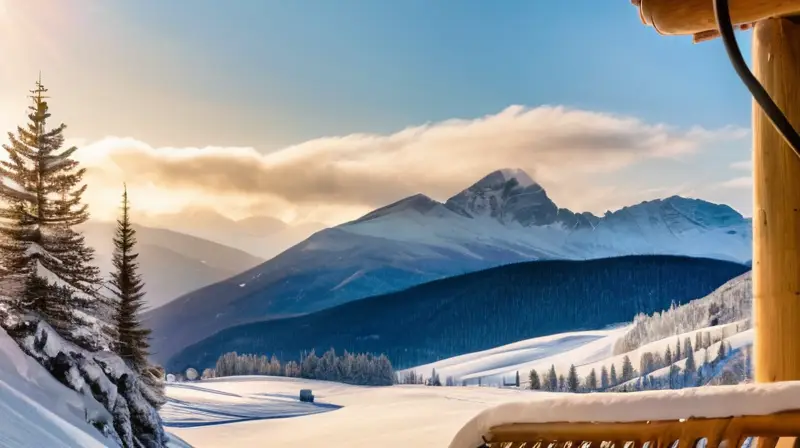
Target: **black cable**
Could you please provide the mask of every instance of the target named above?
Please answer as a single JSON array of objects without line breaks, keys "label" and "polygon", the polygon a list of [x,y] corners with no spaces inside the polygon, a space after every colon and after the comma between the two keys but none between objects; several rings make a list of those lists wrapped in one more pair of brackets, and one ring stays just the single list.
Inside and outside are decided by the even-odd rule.
[{"label": "black cable", "polygon": [[728,0],[714,0],[714,10],[721,37],[730,60],[738,75],[774,126],[798,156],[800,156],[800,136],[789,121],[786,116],[772,99],[761,84],[748,68],[737,43],[729,11]]}]

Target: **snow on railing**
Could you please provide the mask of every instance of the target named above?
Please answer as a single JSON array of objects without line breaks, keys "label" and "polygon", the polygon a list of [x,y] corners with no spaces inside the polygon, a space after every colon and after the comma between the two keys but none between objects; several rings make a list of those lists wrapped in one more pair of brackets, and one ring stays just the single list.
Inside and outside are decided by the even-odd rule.
[{"label": "snow on railing", "polygon": [[510,446],[533,447],[535,442],[546,441],[542,446],[555,440],[576,442],[580,441],[595,442],[606,441],[613,442],[621,448],[630,440],[638,448],[647,440],[661,447],[688,436],[695,437],[687,444],[681,443],[681,447],[694,447],[697,440],[704,437],[708,439],[707,447],[716,447],[721,440],[735,439],[727,448],[739,447],[747,436],[800,437],[800,411],[800,398],[800,381],[778,383],[723,386],[631,393],[559,394],[541,394],[538,398],[527,401],[507,403],[483,411],[467,423],[457,434],[451,443],[449,448],[478,448],[488,441],[491,447],[504,447],[506,442],[529,442]]}]

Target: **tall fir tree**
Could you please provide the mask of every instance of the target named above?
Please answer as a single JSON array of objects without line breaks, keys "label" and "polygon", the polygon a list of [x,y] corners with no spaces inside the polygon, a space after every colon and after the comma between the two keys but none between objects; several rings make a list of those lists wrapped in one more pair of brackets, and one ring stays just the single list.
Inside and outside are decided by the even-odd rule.
[{"label": "tall fir tree", "polygon": [[530,371],[529,378],[529,388],[532,390],[539,390],[541,389],[541,385],[539,376],[536,370],[534,369]]},{"label": "tall fir tree", "polygon": [[149,338],[151,331],[142,325],[139,315],[144,305],[144,283],[138,273],[138,255],[135,251],[136,235],[130,220],[127,187],[123,189],[121,215],[117,221],[117,229],[113,239],[114,249],[112,261],[115,270],[111,274],[109,290],[113,293],[115,300],[115,307],[112,318],[113,324],[112,332],[114,341],[113,348],[118,354],[141,378],[147,388],[143,392],[146,399],[157,408],[165,403],[163,371],[159,366],[151,365],[148,360]]},{"label": "tall fir tree", "polygon": [[594,391],[598,389],[598,382],[596,370],[592,368],[586,379],[586,389],[591,392]]},{"label": "tall fir tree", "polygon": [[618,384],[618,379],[615,366],[616,365],[612,364],[610,370],[610,386],[614,386]]},{"label": "tall fir tree", "polygon": [[113,240],[114,250],[112,262],[115,271],[111,273],[110,286],[116,300],[116,311],[114,315],[114,347],[116,351],[136,372],[141,373],[149,366],[147,358],[149,345],[148,341],[150,330],[143,327],[139,319],[139,314],[144,305],[144,284],[138,272],[139,266],[137,260],[139,254],[135,252],[136,234],[130,221],[128,196],[126,186],[123,192],[121,214],[117,221],[116,233]]},{"label": "tall fir tree", "polygon": [[63,149],[65,124],[48,129],[47,121],[50,116],[45,88],[39,80],[32,92],[27,125],[17,127],[17,132],[8,134],[10,144],[2,145],[8,156],[8,160],[0,162],[0,195],[4,200],[0,215],[4,273],[9,284],[14,285],[14,304],[18,310],[37,312],[63,336],[88,348],[95,348],[100,340],[98,315],[104,303],[98,291],[101,283],[99,270],[92,264],[94,251],[86,245],[84,238],[74,227],[89,219],[88,206],[82,203],[82,196],[86,189],[83,179],[85,172],[72,157],[77,147]]},{"label": "tall fir tree", "polygon": [[573,393],[577,393],[580,385],[580,381],[578,377],[576,367],[573,365],[571,365],[568,372],[567,383],[567,387],[568,391]]},{"label": "tall fir tree", "polygon": [[601,369],[601,376],[600,385],[602,389],[605,389],[609,387],[610,383],[608,370],[604,364]]},{"label": "tall fir tree", "polygon": [[622,382],[626,382],[634,378],[634,370],[630,359],[628,355],[623,356],[622,373]]},{"label": "tall fir tree", "polygon": [[558,377],[554,365],[551,365],[547,375],[548,391],[559,391]]}]

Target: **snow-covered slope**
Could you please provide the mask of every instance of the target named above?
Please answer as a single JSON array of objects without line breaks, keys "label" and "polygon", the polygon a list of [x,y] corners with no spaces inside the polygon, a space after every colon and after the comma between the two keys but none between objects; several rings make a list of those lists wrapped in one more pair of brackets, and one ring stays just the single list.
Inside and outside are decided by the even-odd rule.
[{"label": "snow-covered slope", "polygon": [[564,333],[526,340],[488,350],[455,357],[405,370],[400,372],[401,379],[407,371],[413,371],[428,378],[434,369],[442,379],[452,375],[459,384],[464,380],[469,384],[478,384],[479,378],[482,385],[497,385],[513,380],[518,370],[526,383],[528,372],[534,369],[538,371],[548,368],[552,365],[563,366],[587,364],[607,359],[613,355],[613,347],[617,340],[630,329],[630,325],[607,330]]},{"label": "snow-covered slope", "polygon": [[694,300],[682,306],[672,308],[650,315],[641,314],[636,316],[629,331],[617,341],[614,351],[617,355],[633,350],[647,343],[660,340],[673,335],[686,333],[723,324],[729,324],[744,320],[749,328],[749,320],[752,314],[752,271],[748,272],[729,281],[707,296],[701,299]]},{"label": "snow-covered slope", "polygon": [[[209,418],[215,422],[219,413],[235,414],[242,412],[250,416],[250,421],[236,423],[186,426],[180,425],[187,416],[175,414],[168,405],[162,413],[165,423],[171,431],[198,448],[276,446],[322,446],[336,448],[374,448],[377,440],[383,448],[404,448],[409,446],[446,447],[458,430],[477,413],[491,406],[514,401],[527,397],[545,397],[551,394],[493,388],[404,386],[378,387],[351,386],[328,382],[293,378],[259,377],[227,377],[193,383],[204,390],[193,391],[180,386],[168,386],[167,395],[198,411],[197,419]],[[342,407],[328,412],[314,412],[308,415],[291,414],[291,410],[296,408],[299,389],[312,389],[316,400]],[[237,401],[235,396],[256,397],[284,397],[284,400],[266,400],[259,402],[260,409],[253,408],[250,400]],[[214,403],[208,398],[215,393],[221,397],[228,396],[229,400]],[[274,418],[286,413],[285,418]]]},{"label": "snow-covered slope", "polygon": [[[154,347],[162,363],[178,350],[215,332],[236,324],[315,311],[358,299],[398,290],[436,279],[515,262],[543,259],[585,259],[637,254],[654,254],[703,256],[743,262],[751,258],[751,222],[727,206],[677,197],[646,202],[598,217],[588,213],[576,213],[556,206],[542,187],[520,170],[500,170],[490,174],[444,203],[419,194],[378,209],[354,221],[319,232],[263,264],[232,278],[193,292],[147,314],[149,324],[154,331]],[[208,329],[197,327],[192,337],[176,336],[175,319],[201,320]]]},{"label": "snow-covered slope", "polygon": [[109,441],[95,428],[86,422],[86,413],[90,412],[106,416],[110,421],[111,417],[99,403],[68,388],[59,382],[37,362],[22,352],[17,344],[4,330],[0,329],[0,446],[17,448],[64,447],[100,447],[109,446]]},{"label": "snow-covered slope", "polygon": [[[477,384],[479,378],[484,385],[497,385],[513,380],[516,372],[520,372],[522,383],[527,383],[529,371],[544,372],[552,366],[561,374],[565,374],[571,365],[575,365],[579,376],[584,377],[593,369],[599,373],[603,367],[615,365],[619,372],[624,358],[628,357],[635,369],[639,368],[642,355],[646,353],[663,354],[669,346],[674,353],[676,342],[683,343],[687,337],[694,343],[699,332],[713,341],[707,348],[694,347],[698,363],[708,355],[711,360],[715,357],[722,339],[735,350],[752,344],[751,316],[752,292],[751,272],[731,280],[707,296],[673,308],[647,316],[643,315],[636,316],[633,322],[606,330],[563,333],[521,341],[488,350],[463,355],[412,368],[400,372],[401,379],[408,370],[429,378],[434,368],[441,379],[451,376],[459,383],[466,380],[468,384]],[[668,367],[651,373],[656,376],[666,374]],[[674,363],[679,367],[684,368],[685,358]]]}]

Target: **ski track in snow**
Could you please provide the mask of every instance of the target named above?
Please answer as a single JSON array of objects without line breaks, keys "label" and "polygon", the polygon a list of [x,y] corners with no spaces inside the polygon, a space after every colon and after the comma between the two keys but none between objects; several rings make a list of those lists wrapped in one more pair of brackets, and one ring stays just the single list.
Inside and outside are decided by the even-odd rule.
[{"label": "ski track in snow", "polygon": [[165,427],[182,428],[216,425],[258,420],[285,418],[331,411],[341,408],[339,406],[323,402],[307,403],[300,402],[296,395],[276,393],[234,393],[194,384],[169,384],[169,399],[160,411]]},{"label": "ski track in snow", "polygon": [[[432,387],[409,385],[386,387],[367,387],[304,379],[261,376],[240,376],[207,380],[194,383],[172,383],[167,386],[169,401],[160,411],[166,427],[197,448],[231,446],[261,446],[266,439],[277,446],[281,443],[317,445],[323,441],[331,446],[341,446],[337,441],[345,441],[348,447],[373,447],[377,436],[386,447],[427,446],[447,446],[460,427],[482,410],[507,402],[551,396],[543,392],[494,387]],[[413,369],[428,376],[434,365],[443,378],[446,373],[484,378],[499,383],[506,373],[518,370],[527,380],[527,365],[555,362],[556,358],[587,363],[608,357],[615,341],[628,326],[602,330],[565,333],[526,340],[480,352],[467,354]],[[299,389],[312,388],[317,403],[301,403],[298,399]]]}]

